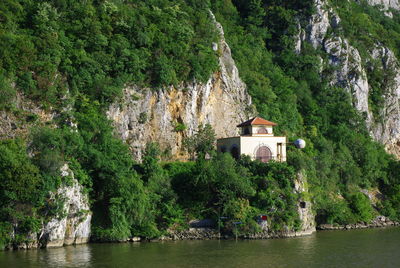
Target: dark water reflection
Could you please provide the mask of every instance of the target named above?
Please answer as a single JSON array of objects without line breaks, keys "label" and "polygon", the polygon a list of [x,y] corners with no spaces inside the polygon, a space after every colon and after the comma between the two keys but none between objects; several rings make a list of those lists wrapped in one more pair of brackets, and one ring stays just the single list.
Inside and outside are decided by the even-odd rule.
[{"label": "dark water reflection", "polygon": [[289,239],[243,241],[188,241],[127,244],[95,244],[65,247],[56,249],[7,252],[0,252],[0,267],[150,267],[400,267],[400,228],[390,228],[386,229],[375,229],[365,230],[320,232],[308,237]]}]

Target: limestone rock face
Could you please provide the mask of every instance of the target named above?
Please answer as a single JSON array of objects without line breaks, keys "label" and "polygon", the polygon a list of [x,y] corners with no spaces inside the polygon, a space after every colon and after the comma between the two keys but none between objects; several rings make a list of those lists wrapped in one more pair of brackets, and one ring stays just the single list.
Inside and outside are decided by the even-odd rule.
[{"label": "limestone rock face", "polygon": [[45,225],[39,238],[42,244],[48,247],[57,247],[65,245],[88,243],[90,237],[91,215],[89,208],[88,196],[82,192],[82,187],[74,177],[72,172],[66,164],[61,168],[62,176],[66,177],[69,176],[72,181],[71,185],[66,185],[58,189],[52,198],[62,200],[63,204],[62,212],[63,216],[53,218]]},{"label": "limestone rock face", "polygon": [[36,104],[25,97],[22,93],[17,91],[17,93],[14,101],[15,107],[19,113],[17,114],[11,111],[0,110],[0,139],[7,139],[19,137],[24,137],[29,133],[29,128],[34,125],[35,121],[39,121],[44,123],[48,123],[52,121],[56,113],[43,110]]},{"label": "limestone rock face", "polygon": [[[136,158],[141,159],[143,149],[148,142],[155,141],[159,143],[162,149],[170,152],[174,159],[184,159],[188,156],[182,151],[182,142],[184,138],[195,133],[200,125],[208,123],[212,125],[218,138],[238,135],[236,125],[250,117],[254,112],[251,103],[251,97],[247,94],[246,86],[239,77],[239,73],[231,54],[230,49],[224,38],[222,27],[219,23],[215,22],[216,26],[220,33],[221,39],[218,45],[220,70],[214,73],[206,83],[195,82],[189,83],[182,83],[178,88],[172,87],[156,90],[148,88],[129,87],[125,88],[123,98],[110,106],[107,115],[113,121],[117,134],[128,143]],[[217,44],[209,44],[215,46]]]},{"label": "limestone rock face", "polygon": [[312,44],[314,48],[322,45],[326,34],[330,26],[329,14],[333,12],[332,9],[327,6],[324,0],[316,0],[314,1],[316,13],[311,17],[310,22],[306,29],[306,40]]},{"label": "limestone rock face", "polygon": [[[351,94],[354,107],[364,116],[368,128],[372,137],[377,141],[385,145],[388,152],[400,157],[400,85],[399,62],[392,51],[388,48],[378,43],[368,51],[369,55],[365,58],[362,58],[359,51],[349,43],[347,39],[340,34],[341,22],[340,18],[336,12],[329,6],[329,2],[325,0],[314,0],[316,13],[310,19],[308,26],[302,30],[300,27],[295,49],[298,54],[301,50],[301,46],[303,42],[308,42],[316,48],[320,47],[328,55],[328,59],[323,62],[322,66],[327,64],[335,67],[330,80],[330,84],[344,88]],[[373,114],[369,103],[369,96],[371,88],[364,65],[373,61],[380,61],[376,68],[382,68],[385,74],[384,81],[382,81],[383,89],[383,103],[379,110],[379,114]],[[375,5],[382,5],[387,8],[400,9],[399,1],[383,0],[370,0],[368,4]]]},{"label": "limestone rock face", "polygon": [[400,9],[400,4],[399,0],[367,0],[368,4],[373,6],[378,5],[382,6],[386,9],[392,8],[398,10]]},{"label": "limestone rock face", "polygon": [[[298,212],[301,223],[302,224],[301,228],[302,229],[298,232],[304,235],[310,234],[316,231],[315,215],[314,214],[312,210],[312,202],[309,200],[302,199],[298,205]],[[300,171],[297,175],[297,179],[295,181],[295,192],[299,193],[300,194],[304,193],[308,194],[307,183],[307,179],[305,175],[301,172]]]},{"label": "limestone rock face", "polygon": [[[91,231],[91,222],[92,214],[90,210],[88,196],[83,192],[83,188],[74,177],[73,173],[66,163],[61,169],[61,176],[70,182],[61,187],[55,192],[51,193],[50,201],[61,205],[60,211],[48,221],[44,223],[38,233],[32,232],[28,233],[25,238],[25,242],[17,244],[10,244],[5,248],[12,249],[29,249],[43,247],[49,248],[54,247],[60,247],[65,245],[80,244],[89,242]],[[12,241],[18,232],[18,226],[15,225],[10,235]]]},{"label": "limestone rock face", "polygon": [[351,46],[347,40],[338,36],[334,36],[327,39],[324,43],[324,49],[329,55],[329,64],[337,67],[331,80],[331,85],[342,87],[352,94],[353,98],[353,104],[358,111],[366,114],[367,123],[371,122],[372,115],[369,110],[368,98],[369,90],[369,86],[366,73],[362,66],[362,59],[357,49]]},{"label": "limestone rock face", "polygon": [[379,116],[381,120],[376,120],[371,128],[373,136],[376,140],[386,145],[387,150],[395,155],[400,156],[400,69],[398,60],[390,49],[377,45],[372,51],[372,58],[381,61],[382,66],[377,68],[382,68],[387,82],[383,84],[384,100],[383,107],[380,112]]},{"label": "limestone rock face", "polygon": [[367,3],[372,6],[374,6],[378,8],[387,16],[392,18],[393,16],[391,9],[400,10],[400,4],[399,0],[367,0]]}]

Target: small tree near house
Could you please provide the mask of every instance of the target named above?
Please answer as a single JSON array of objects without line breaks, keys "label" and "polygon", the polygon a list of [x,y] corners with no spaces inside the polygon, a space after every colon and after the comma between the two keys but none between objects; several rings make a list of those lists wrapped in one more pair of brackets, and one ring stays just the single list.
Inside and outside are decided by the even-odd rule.
[{"label": "small tree near house", "polygon": [[204,157],[209,154],[215,150],[215,146],[216,136],[214,131],[210,124],[206,124],[204,125],[200,125],[198,130],[195,134],[191,136],[186,138],[183,143],[184,147],[190,155],[191,159],[193,159],[197,156],[198,157]]}]

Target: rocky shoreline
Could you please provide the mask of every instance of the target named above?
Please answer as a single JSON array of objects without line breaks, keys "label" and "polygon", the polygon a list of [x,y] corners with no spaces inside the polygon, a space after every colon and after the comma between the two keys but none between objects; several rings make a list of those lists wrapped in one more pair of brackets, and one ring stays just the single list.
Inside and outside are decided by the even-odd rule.
[{"label": "rocky shoreline", "polygon": [[[237,239],[244,240],[278,239],[281,238],[290,238],[308,236],[318,231],[337,230],[350,230],[357,229],[380,228],[400,226],[400,222],[392,221],[380,215],[384,219],[375,220],[369,224],[362,223],[343,225],[323,224],[319,225],[315,228],[308,229],[308,230],[297,231],[284,230],[275,232],[265,231],[253,234],[243,235],[237,236]],[[229,240],[236,239],[235,235],[220,234],[217,229],[211,228],[189,228],[189,229],[172,233],[153,239],[147,239],[140,237],[134,237],[112,242],[127,243],[150,242],[173,241],[196,240],[218,240],[216,239]],[[38,249],[41,247],[34,246],[32,247],[28,247],[8,248],[8,250],[23,249]],[[88,241],[81,241],[83,242],[78,244],[93,243],[99,243],[99,241],[94,242]],[[104,243],[108,243],[112,241],[104,241]],[[79,243],[75,243],[72,245],[76,245]],[[62,245],[57,246],[62,248]],[[64,246],[68,246],[65,243]]]},{"label": "rocky shoreline", "polygon": [[211,228],[190,228],[186,230],[172,233],[149,241],[168,241],[191,240],[206,240],[223,239],[227,240],[234,239],[250,240],[265,239],[288,238],[305,236],[310,235],[316,232],[316,227],[298,231],[286,230],[272,232],[267,230],[252,234],[240,235],[236,236],[232,234],[219,233],[217,229]]},{"label": "rocky shoreline", "polygon": [[[263,231],[258,233],[245,235],[239,235],[237,238],[245,240],[267,239],[288,238],[299,237],[311,235],[316,231],[335,230],[350,230],[357,229],[380,228],[398,226],[400,226],[400,222],[393,221],[384,216],[378,216],[370,223],[360,223],[343,225],[323,224],[303,230],[299,231],[285,230],[273,232],[269,231]],[[168,241],[191,240],[204,240],[223,239],[227,240],[236,238],[234,235],[219,234],[218,230],[213,228],[190,228],[186,230],[177,232],[175,232],[149,241]],[[138,237],[133,238],[127,241],[136,242],[147,241],[149,240],[143,240]]]},{"label": "rocky shoreline", "polygon": [[[227,240],[236,239],[236,236],[231,234],[227,234],[219,233],[217,229],[209,228],[190,228],[183,231],[176,232],[157,238],[149,240],[138,238],[140,237],[134,237],[125,241],[119,241],[122,242],[137,242],[148,241],[152,242],[163,241],[172,241],[195,240],[213,240],[220,239]],[[285,231],[271,232],[265,231],[253,234],[242,235],[238,235],[237,239],[246,240],[270,239],[283,238],[288,238],[305,236],[313,234],[316,230],[315,228],[310,230],[300,231]]]},{"label": "rocky shoreline", "polygon": [[361,223],[342,225],[326,224],[322,224],[317,226],[317,230],[322,230],[320,231],[329,230],[344,230],[361,229],[374,228],[378,228],[394,226],[400,226],[400,222],[393,221],[388,218],[384,216],[378,216],[370,223]]}]

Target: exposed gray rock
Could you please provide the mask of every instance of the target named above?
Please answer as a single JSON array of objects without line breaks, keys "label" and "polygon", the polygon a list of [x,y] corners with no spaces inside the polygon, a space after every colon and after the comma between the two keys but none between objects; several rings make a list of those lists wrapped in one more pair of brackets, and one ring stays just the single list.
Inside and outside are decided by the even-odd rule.
[{"label": "exposed gray rock", "polygon": [[183,231],[171,233],[169,236],[164,237],[159,240],[199,240],[216,239],[220,238],[220,235],[217,229],[209,228],[190,228],[188,229]]},{"label": "exposed gray rock", "polygon": [[400,10],[400,4],[399,0],[367,0],[368,4],[374,6],[376,6],[382,10],[386,16],[391,17],[393,16],[392,11],[391,13],[390,9]]},{"label": "exposed gray rock", "polygon": [[[141,88],[134,86],[125,88],[123,98],[110,106],[107,115],[113,121],[117,134],[130,145],[132,151],[137,159],[141,159],[141,153],[147,143],[151,141],[157,141],[163,149],[170,150],[171,155],[176,159],[183,159],[187,158],[181,147],[184,137],[194,134],[200,125],[208,123],[212,125],[218,138],[238,135],[238,131],[236,127],[238,123],[248,119],[254,112],[251,103],[251,99],[246,90],[246,86],[239,77],[239,73],[231,54],[230,49],[224,39],[222,27],[219,23],[215,22],[221,36],[218,46],[220,54],[219,62],[220,68],[205,84],[199,82],[183,83],[177,88],[173,86],[159,90],[153,90],[149,88]],[[183,131],[175,131],[176,124],[182,124],[187,128]]]},{"label": "exposed gray rock", "polygon": [[314,4],[316,12],[311,18],[307,28],[305,40],[312,44],[314,48],[320,47],[329,55],[328,64],[336,67],[330,84],[342,87],[352,94],[354,107],[361,112],[366,114],[367,123],[371,123],[372,117],[368,105],[368,98],[369,88],[366,73],[362,66],[362,60],[360,54],[357,49],[351,46],[345,38],[332,34],[328,36],[327,33],[329,28],[335,29],[340,27],[340,18],[332,8],[328,4],[326,0],[315,0]]},{"label": "exposed gray rock", "polygon": [[354,224],[341,225],[327,224],[322,224],[317,227],[318,230],[347,230],[356,229],[375,228],[393,226],[399,226],[400,224],[399,222],[392,221],[387,217],[380,215],[376,217],[369,223],[363,222],[362,222]]},{"label": "exposed gray rock", "polygon": [[376,5],[380,5],[386,8],[387,9],[392,8],[398,10],[400,9],[400,4],[399,0],[367,0],[367,2],[371,5],[375,6]]},{"label": "exposed gray rock", "polygon": [[322,45],[329,27],[330,27],[330,21],[329,14],[333,12],[331,8],[328,7],[326,1],[322,0],[314,0],[315,11],[316,10],[315,14],[311,16],[310,22],[306,29],[306,40],[312,44],[314,48]]},{"label": "exposed gray rock", "polygon": [[15,108],[15,111],[10,111],[0,110],[0,139],[7,139],[19,137],[26,137],[29,132],[29,128],[33,126],[37,121],[44,123],[48,123],[52,121],[55,115],[55,113],[51,111],[46,111],[27,98],[20,92],[17,91],[13,104]]},{"label": "exposed gray rock", "polygon": [[385,197],[380,191],[378,188],[373,188],[371,189],[360,189],[360,193],[361,192],[367,196],[372,206],[377,207],[385,198]]},{"label": "exposed gray rock", "polygon": [[[60,170],[62,177],[68,177],[68,183],[59,188],[56,192],[52,193],[50,199],[55,203],[61,200],[62,207],[59,215],[52,217],[48,222],[44,223],[41,229],[38,233],[31,232],[27,235],[22,243],[9,245],[5,248],[12,249],[29,249],[41,247],[45,247],[49,248],[54,247],[60,247],[66,245],[88,243],[90,236],[91,218],[92,214],[90,210],[88,196],[83,192],[83,188],[74,177],[73,173],[66,163]],[[10,235],[12,241],[18,231],[18,226],[14,224],[12,233]]]},{"label": "exposed gray rock", "polygon": [[58,189],[56,193],[53,194],[52,199],[59,199],[63,200],[63,210],[62,212],[63,216],[53,218],[45,225],[39,238],[42,244],[46,247],[57,247],[65,245],[88,243],[90,236],[90,232],[91,214],[87,195],[83,193],[83,188],[74,177],[74,175],[66,163],[61,169],[61,173],[63,177],[70,177],[71,183],[70,185],[66,185]]},{"label": "exposed gray rock", "polygon": [[[312,204],[311,200],[300,199],[298,205],[298,212],[301,223],[301,227],[299,231],[296,232],[295,236],[310,234],[316,231],[315,215],[312,209]],[[299,172],[295,181],[295,192],[301,195],[307,195],[308,193],[307,182],[307,178],[303,172]]]},{"label": "exposed gray rock", "polygon": [[[389,49],[381,44],[377,44],[369,50],[369,59],[362,59],[358,50],[350,44],[348,40],[341,35],[339,31],[334,31],[341,28],[341,20],[337,13],[330,7],[328,1],[324,0],[314,0],[316,13],[311,18],[308,26],[305,31],[300,28],[295,47],[297,53],[300,53],[302,42],[306,41],[313,45],[315,48],[320,47],[328,54],[328,61],[323,63],[335,67],[330,80],[330,84],[344,88],[352,95],[352,102],[354,106],[365,118],[367,126],[373,138],[383,144],[389,152],[400,158],[400,107],[399,103],[400,95],[400,74],[399,63],[393,52]],[[369,93],[371,89],[369,83],[364,65],[364,63],[370,60],[378,60],[382,61],[381,67],[385,74],[383,83],[384,99],[384,104],[380,111],[378,116],[373,114],[369,105]],[[381,0],[370,0],[368,4],[375,5],[383,5],[386,9],[390,8],[399,9],[399,1]]]},{"label": "exposed gray rock", "polygon": [[369,91],[369,86],[366,73],[362,65],[362,60],[360,54],[357,49],[351,46],[347,40],[338,36],[333,36],[324,41],[324,48],[329,56],[329,64],[335,66],[334,76],[331,81],[331,85],[339,86],[345,89],[352,94],[353,100],[353,104],[357,110],[366,115],[367,124],[370,124],[372,118],[372,114],[369,109],[368,99]]},{"label": "exposed gray rock", "polygon": [[134,237],[130,238],[130,241],[133,242],[140,242],[141,240],[141,238],[139,237]]},{"label": "exposed gray rock", "polygon": [[302,44],[306,37],[306,34],[304,29],[302,29],[300,23],[298,23],[297,26],[297,35],[295,39],[296,40],[295,45],[295,51],[298,55],[300,53],[302,48]]},{"label": "exposed gray rock", "polygon": [[400,71],[398,59],[397,59],[392,51],[386,47],[377,45],[372,51],[372,58],[376,60],[380,60],[382,64],[383,73],[385,74],[385,83],[382,83],[383,87],[382,89],[384,93],[384,103],[379,115],[379,120],[376,120],[371,128],[374,139],[385,145],[388,151],[400,157]]}]

